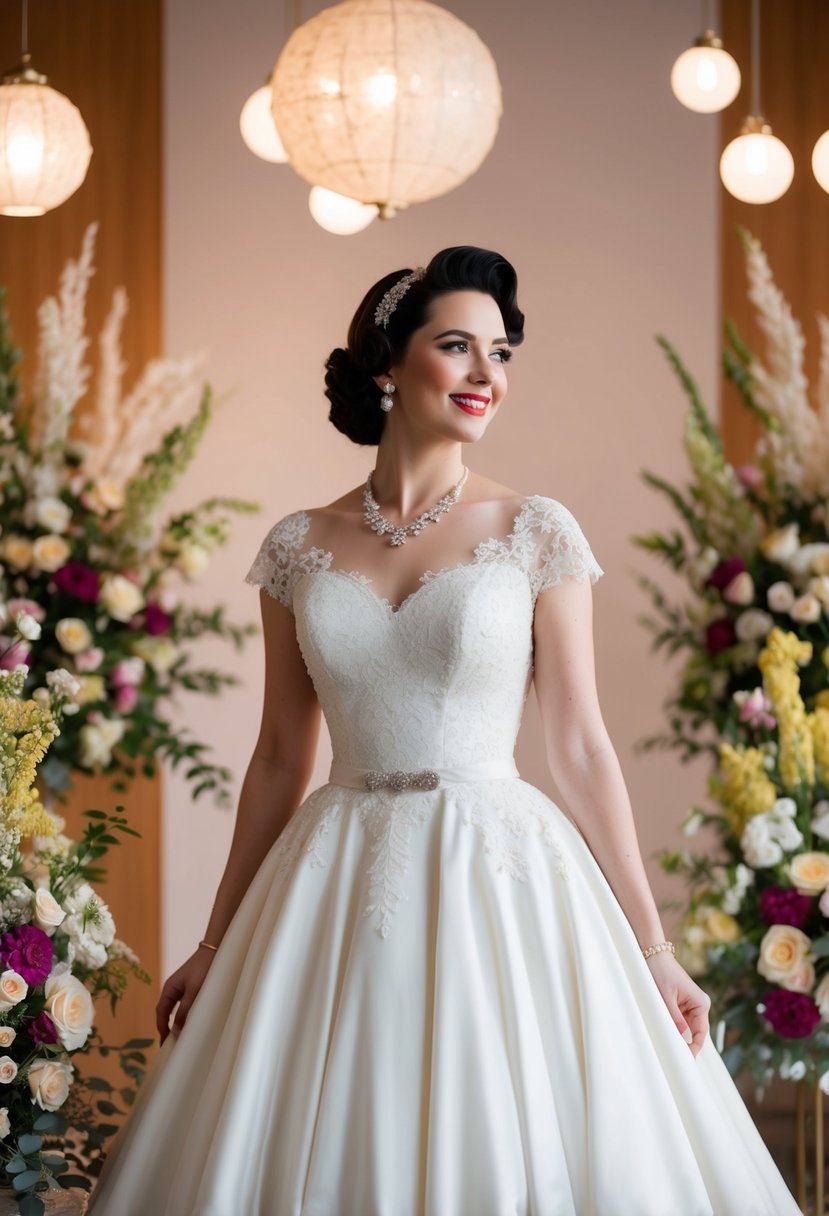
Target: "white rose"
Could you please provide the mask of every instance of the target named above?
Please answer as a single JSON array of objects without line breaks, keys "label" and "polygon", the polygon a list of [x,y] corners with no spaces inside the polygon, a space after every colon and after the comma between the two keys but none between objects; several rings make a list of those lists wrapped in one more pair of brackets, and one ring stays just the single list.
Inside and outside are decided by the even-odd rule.
[{"label": "white rose", "polygon": [[28,993],[28,985],[25,979],[15,971],[7,968],[0,976],[0,1012],[5,1012],[17,1005]]},{"label": "white rose", "polygon": [[186,576],[191,577],[201,574],[206,568],[209,563],[210,555],[208,551],[204,546],[189,542],[182,545],[175,560],[175,564]]},{"label": "white rose", "polygon": [[15,1041],[17,1031],[12,1027],[8,1026],[2,1026],[0,1029],[0,1047],[5,1048],[9,1047]]},{"label": "white rose", "polygon": [[65,918],[66,914],[49,891],[45,888],[38,888],[35,894],[34,907],[34,924],[48,935],[52,936],[57,928]]},{"label": "white rose", "polygon": [[60,499],[56,497],[45,497],[36,502],[34,516],[37,523],[52,533],[62,533],[66,531],[71,519],[71,509]]},{"label": "white rose", "polygon": [[124,735],[125,723],[120,719],[104,719],[99,723],[88,723],[81,727],[79,734],[80,751],[79,757],[82,767],[93,768],[98,765],[105,766],[109,764],[112,758],[112,749]]},{"label": "white rose", "polygon": [[774,624],[773,618],[767,613],[760,609],[748,609],[737,617],[735,624],[735,631],[739,639],[744,642],[754,641],[765,638],[770,631]]},{"label": "white rose", "polygon": [[799,527],[797,523],[793,523],[771,532],[760,542],[760,548],[769,560],[780,563],[785,563],[799,551]]},{"label": "white rose", "polygon": [[796,599],[790,610],[790,616],[795,621],[803,623],[813,623],[820,619],[822,611],[821,603],[812,593],[806,593]]},{"label": "white rose", "polygon": [[28,1079],[33,1103],[37,1103],[44,1110],[53,1111],[58,1109],[65,1101],[68,1095],[74,1072],[72,1065],[55,1060],[36,1058],[31,1062],[28,1072]]},{"label": "white rose", "polygon": [[45,572],[54,572],[64,565],[68,561],[71,551],[69,545],[63,537],[55,534],[47,534],[37,538],[32,545],[32,563]]},{"label": "white rose", "polygon": [[6,1054],[0,1057],[0,1084],[9,1084],[17,1077],[18,1067],[14,1060]]},{"label": "white rose", "polygon": [[795,600],[795,593],[790,583],[783,581],[777,581],[769,587],[767,593],[767,603],[772,610],[778,612],[789,612]]},{"label": "white rose", "polygon": [[0,1139],[5,1139],[10,1133],[11,1127],[8,1115],[8,1108],[4,1107],[0,1107]]},{"label": "white rose", "polygon": [[144,597],[139,587],[130,580],[121,575],[115,574],[108,574],[102,584],[100,594],[100,601],[107,613],[114,619],[124,622],[129,621],[145,604]]},{"label": "white rose", "polygon": [[739,605],[746,605],[753,602],[755,594],[755,588],[753,579],[748,571],[742,571],[729,582],[722,592],[723,599],[727,602]]},{"label": "white rose", "polygon": [[774,924],[767,930],[760,943],[760,954],[757,964],[757,971],[765,978],[784,987],[788,987],[790,981],[799,976],[805,963],[811,960],[810,949],[811,941],[805,933],[796,927],[785,924]]},{"label": "white rose", "polygon": [[804,545],[786,562],[790,569],[797,575],[804,577],[811,573],[822,574],[827,572],[823,567],[829,552],[829,545],[825,542],[817,542]]},{"label": "white rose", "polygon": [[90,992],[80,980],[68,973],[47,978],[44,986],[45,1000],[44,1006],[55,1025],[61,1042],[69,1052],[83,1046],[91,1031],[94,1015],[94,1007]]},{"label": "white rose", "polygon": [[116,483],[111,481],[102,480],[96,482],[84,496],[84,503],[89,509],[102,514],[108,511],[119,510],[123,507],[125,500],[123,489]]},{"label": "white rose", "polygon": [[21,611],[16,614],[15,623],[16,630],[24,639],[33,641],[39,639],[41,635],[41,626],[32,615],[24,611]]},{"label": "white rose", "polygon": [[70,654],[76,654],[87,649],[92,641],[92,635],[86,623],[79,618],[66,617],[58,622],[55,629],[56,639],[63,650]]}]

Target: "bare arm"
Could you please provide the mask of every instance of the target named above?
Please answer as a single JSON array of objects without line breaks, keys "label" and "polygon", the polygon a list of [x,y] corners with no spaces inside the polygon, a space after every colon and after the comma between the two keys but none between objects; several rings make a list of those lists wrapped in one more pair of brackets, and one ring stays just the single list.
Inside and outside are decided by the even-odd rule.
[{"label": "bare arm", "polygon": [[[260,731],[242,787],[231,846],[203,940],[218,946],[257,870],[300,803],[312,773],[322,712],[297,642],[294,619],[289,609],[262,590],[260,596],[265,648],[265,678],[264,701]],[[172,1029],[174,1035],[181,1031],[214,957],[214,951],[200,946],[166,981],[155,1009],[161,1044]],[[172,1028],[168,1022],[174,1006],[179,1005]]]},{"label": "bare arm", "polygon": [[[534,621],[535,681],[550,767],[569,810],[609,883],[642,948],[665,940],[665,934],[643,864],[630,801],[619,763],[602,718],[597,696],[592,631],[592,589],[588,578],[549,588],[538,596]],[[663,951],[648,958],[648,967],[680,1034],[690,1033],[689,1050],[696,1057],[709,1034],[710,997],[690,978],[672,954]]]}]

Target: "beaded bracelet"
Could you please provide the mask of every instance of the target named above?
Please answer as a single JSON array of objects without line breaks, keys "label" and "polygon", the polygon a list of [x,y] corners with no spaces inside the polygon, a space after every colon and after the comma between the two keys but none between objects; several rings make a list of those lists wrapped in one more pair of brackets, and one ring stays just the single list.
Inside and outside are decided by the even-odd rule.
[{"label": "beaded bracelet", "polygon": [[643,957],[646,959],[655,954],[662,951],[668,950],[675,955],[675,949],[673,943],[669,941],[665,941],[649,947],[643,950]]},{"label": "beaded bracelet", "polygon": [[204,946],[214,951],[219,950],[217,946],[211,944],[204,940],[199,941],[199,946]]}]

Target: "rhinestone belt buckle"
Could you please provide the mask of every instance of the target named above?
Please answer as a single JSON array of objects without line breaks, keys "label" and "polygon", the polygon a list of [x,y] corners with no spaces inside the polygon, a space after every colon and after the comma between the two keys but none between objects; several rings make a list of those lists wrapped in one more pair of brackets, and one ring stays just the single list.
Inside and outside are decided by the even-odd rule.
[{"label": "rhinestone belt buckle", "polygon": [[429,790],[437,788],[440,784],[439,774],[435,770],[426,769],[410,772],[398,770],[387,772],[372,770],[366,773],[365,778],[366,787],[371,790],[387,788],[397,791],[408,789],[420,789]]}]

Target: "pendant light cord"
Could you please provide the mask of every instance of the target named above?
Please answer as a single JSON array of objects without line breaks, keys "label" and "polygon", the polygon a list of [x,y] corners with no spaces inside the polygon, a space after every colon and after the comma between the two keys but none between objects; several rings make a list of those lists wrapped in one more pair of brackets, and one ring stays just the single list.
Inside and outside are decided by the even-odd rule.
[{"label": "pendant light cord", "polygon": [[25,58],[28,54],[28,0],[22,0],[21,25],[21,57],[25,62]]},{"label": "pendant light cord", "polygon": [[752,114],[757,117],[762,116],[760,93],[760,13],[759,0],[752,0],[751,54],[752,58]]}]

